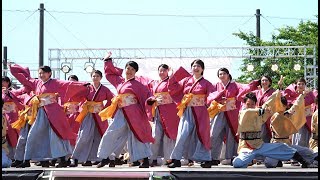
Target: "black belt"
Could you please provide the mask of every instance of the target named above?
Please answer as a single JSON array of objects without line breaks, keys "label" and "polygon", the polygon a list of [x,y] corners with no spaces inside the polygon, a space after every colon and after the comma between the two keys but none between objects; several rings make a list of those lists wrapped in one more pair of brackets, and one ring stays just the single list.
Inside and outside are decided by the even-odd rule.
[{"label": "black belt", "polygon": [[241,132],[240,135],[240,139],[245,140],[250,140],[261,139],[261,131],[256,131],[252,132]]},{"label": "black belt", "polygon": [[274,139],[289,139],[289,137],[271,137]]},{"label": "black belt", "polygon": [[318,140],[318,135],[316,133],[312,133],[311,138],[317,140]]},{"label": "black belt", "polygon": [[272,138],[275,139],[289,139],[289,137],[274,137],[276,136],[275,132],[272,131]]}]

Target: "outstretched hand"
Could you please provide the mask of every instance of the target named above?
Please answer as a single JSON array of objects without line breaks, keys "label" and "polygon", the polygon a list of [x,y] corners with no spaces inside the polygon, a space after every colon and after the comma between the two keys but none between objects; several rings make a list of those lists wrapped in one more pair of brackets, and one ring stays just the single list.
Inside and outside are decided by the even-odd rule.
[{"label": "outstretched hand", "polygon": [[278,81],[278,86],[281,88],[283,86],[283,82],[284,78],[282,74],[280,77],[279,83]]},{"label": "outstretched hand", "polygon": [[11,66],[13,64],[9,61],[7,61],[7,66]]},{"label": "outstretched hand", "polygon": [[104,58],[104,60],[110,58],[112,54],[112,52],[110,51],[108,52],[107,52]]}]

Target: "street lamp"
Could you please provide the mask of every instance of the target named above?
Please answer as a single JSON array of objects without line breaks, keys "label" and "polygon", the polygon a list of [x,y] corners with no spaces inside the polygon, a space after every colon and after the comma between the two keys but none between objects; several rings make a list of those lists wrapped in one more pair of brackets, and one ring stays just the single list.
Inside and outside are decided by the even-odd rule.
[{"label": "street lamp", "polygon": [[94,67],[95,65],[91,60],[89,57],[89,61],[84,64],[84,70],[88,73],[90,73],[94,71]]},{"label": "street lamp", "polygon": [[90,73],[94,71],[96,69],[94,68],[95,64],[91,61],[90,57],[88,62],[85,62],[84,66],[84,70],[88,73]]},{"label": "street lamp", "polygon": [[66,74],[70,72],[72,70],[71,67],[71,63],[69,62],[64,62],[62,63],[61,64],[61,68],[60,69],[65,75],[65,81],[66,79]]}]

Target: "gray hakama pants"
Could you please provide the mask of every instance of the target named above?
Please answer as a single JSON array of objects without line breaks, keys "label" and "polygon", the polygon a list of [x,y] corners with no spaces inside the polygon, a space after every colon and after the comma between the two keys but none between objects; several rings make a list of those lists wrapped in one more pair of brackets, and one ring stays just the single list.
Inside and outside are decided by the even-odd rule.
[{"label": "gray hakama pants", "polygon": [[185,110],[182,117],[181,117],[178,128],[178,133],[175,146],[171,154],[170,158],[172,159],[181,160],[183,155],[187,154],[185,158],[187,158],[194,161],[211,161],[211,154],[209,149],[208,151],[200,141],[197,135],[196,125],[195,122],[191,107],[189,105]]},{"label": "gray hakama pants", "polygon": [[170,159],[170,156],[175,145],[175,140],[169,138],[164,132],[162,126],[162,121],[161,123],[159,112],[157,108],[156,113],[156,114],[154,118],[155,126],[156,127],[152,129],[153,133],[153,137],[155,138],[155,143],[151,145],[152,154],[153,154],[150,159],[153,160],[157,160],[158,155],[159,156],[162,157],[166,160]]},{"label": "gray hakama pants", "polygon": [[[297,151],[307,162],[311,163],[315,160],[313,159],[318,156],[318,152],[313,152],[310,148],[306,147],[304,147],[297,145],[292,145],[291,147],[297,150]],[[265,166],[269,168],[274,168],[276,167],[279,160],[277,159],[275,159],[267,157],[265,159]]]},{"label": "gray hakama pants", "polygon": [[78,159],[78,162],[83,163],[81,162],[92,161],[101,161],[101,158],[98,158],[97,155],[98,148],[101,140],[101,136],[99,133],[94,120],[92,113],[88,113],[83,120],[81,124],[78,132],[78,136],[76,140],[76,144],[73,151],[72,155],[72,159]]},{"label": "gray hakama pants", "polygon": [[50,126],[48,118],[43,108],[41,106],[38,110],[37,116],[35,121],[31,127],[28,136],[25,148],[25,160],[31,160],[44,161],[61,157],[71,155],[71,146],[69,140],[64,140],[57,136],[57,135]]},{"label": "gray hakama pants", "polygon": [[100,158],[105,159],[109,157],[110,159],[114,157],[113,153],[121,152],[127,141],[128,148],[128,152],[130,156],[130,162],[136,161],[144,158],[149,157],[152,155],[150,143],[143,143],[138,140],[134,135],[129,126],[124,116],[122,109],[120,107],[117,111],[114,117],[114,121],[108,128],[105,132],[101,140],[98,150],[97,156]]},{"label": "gray hakama pants", "polygon": [[297,150],[291,147],[284,143],[263,143],[260,148],[254,150],[250,152],[241,152],[233,161],[233,167],[238,168],[245,168],[247,167],[249,163],[251,163],[253,159],[255,159],[260,156],[267,157],[280,160],[282,161],[291,159]]},{"label": "gray hakama pants", "polygon": [[7,156],[6,152],[3,148],[2,151],[2,168],[9,168],[10,167],[12,163],[11,159]]},{"label": "gray hakama pants", "polygon": [[225,147],[226,145],[225,152],[225,159],[231,159],[232,157],[237,155],[237,153],[238,143],[236,142],[227,122],[227,120],[224,114],[224,112],[219,112],[215,117],[211,119],[210,125],[211,125],[210,135],[212,148],[211,151],[211,155],[213,160],[219,160],[220,157],[223,144],[224,136],[226,136],[226,141]]},{"label": "gray hakama pants", "polygon": [[25,151],[26,141],[27,143],[28,132],[30,128],[30,125],[26,122],[25,126],[19,130],[21,131],[20,132],[16,148],[16,151],[14,157],[15,160],[23,161],[24,159]]}]

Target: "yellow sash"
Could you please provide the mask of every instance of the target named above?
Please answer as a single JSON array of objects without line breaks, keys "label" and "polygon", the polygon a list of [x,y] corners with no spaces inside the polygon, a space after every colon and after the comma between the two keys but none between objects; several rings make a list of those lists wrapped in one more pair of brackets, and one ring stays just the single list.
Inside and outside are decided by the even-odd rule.
[{"label": "yellow sash", "polygon": [[27,116],[29,120],[28,122],[31,126],[33,124],[36,118],[38,109],[40,106],[41,101],[39,100],[41,99],[48,96],[56,96],[54,97],[58,96],[58,93],[43,93],[43,94],[36,96],[35,96],[30,100],[31,108],[31,115],[29,116]]},{"label": "yellow sash", "polygon": [[23,126],[24,127],[26,122],[28,118],[28,111],[32,108],[28,106],[26,106],[24,110],[19,111],[19,113],[18,120],[11,124],[12,128],[20,130]]},{"label": "yellow sash", "polygon": [[219,103],[214,100],[215,101],[212,101],[209,108],[207,108],[207,110],[209,114],[210,119],[215,117],[219,112],[224,111],[225,111],[226,107],[226,105],[223,105]]},{"label": "yellow sash", "polygon": [[181,118],[186,107],[191,101],[194,98],[203,98],[206,96],[202,94],[200,95],[195,95],[191,93],[186,94],[184,95],[182,100],[180,104],[179,106],[178,104],[177,110],[178,108],[178,112],[177,115]]},{"label": "yellow sash", "polygon": [[83,120],[88,113],[96,113],[95,110],[96,112],[95,106],[101,106],[102,108],[103,104],[102,102],[88,101],[86,101],[82,106],[82,110],[75,120],[77,122],[82,123]]},{"label": "yellow sash", "polygon": [[131,94],[128,93],[124,94],[118,94],[117,96],[113,97],[111,101],[111,105],[104,109],[99,113],[99,117],[100,116],[102,121],[104,121],[108,119],[112,118],[112,117],[114,113],[117,108],[119,101],[126,97],[126,96],[133,95]]}]

